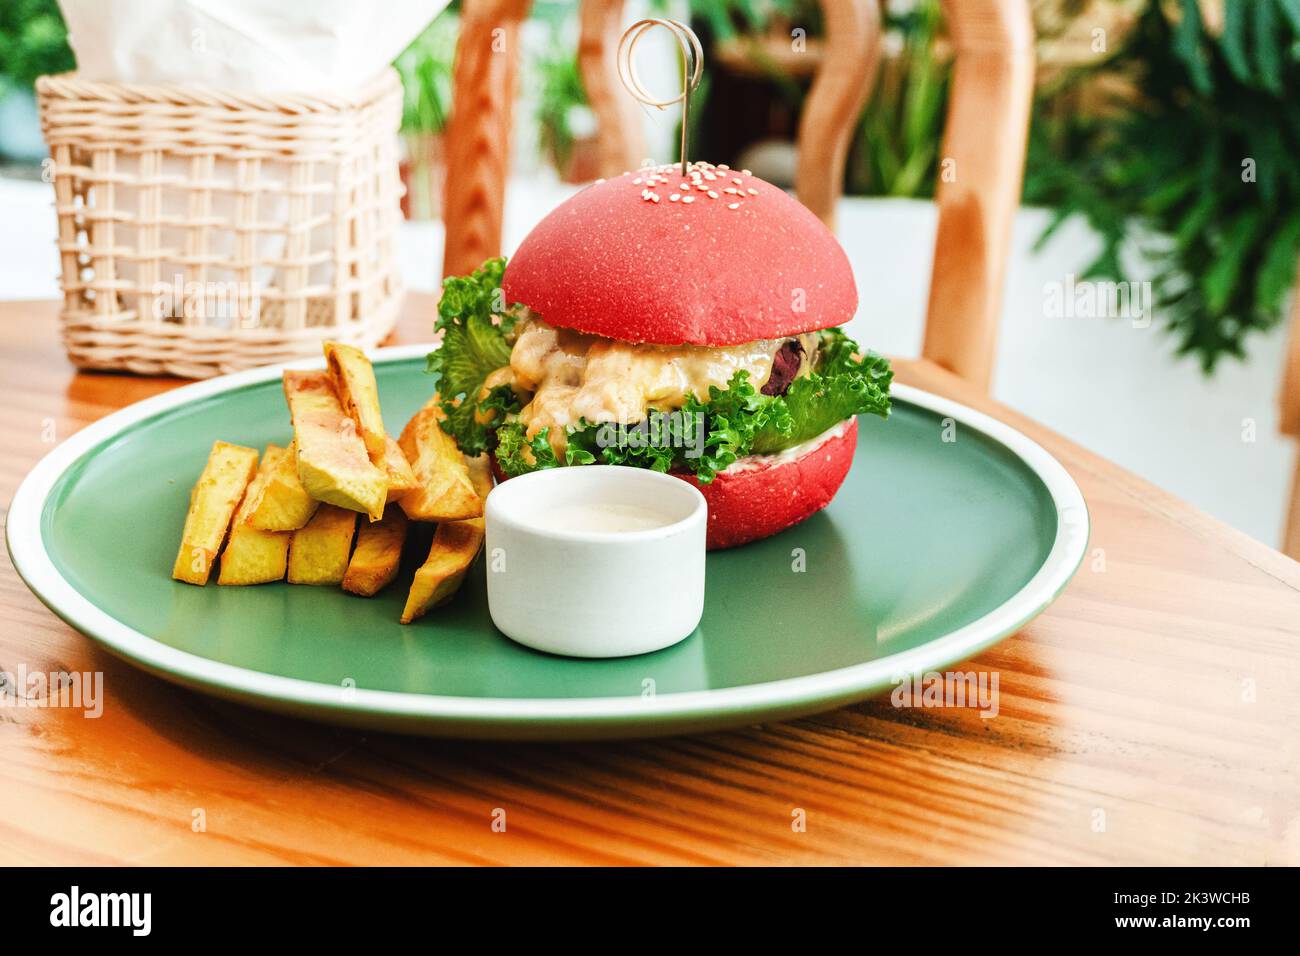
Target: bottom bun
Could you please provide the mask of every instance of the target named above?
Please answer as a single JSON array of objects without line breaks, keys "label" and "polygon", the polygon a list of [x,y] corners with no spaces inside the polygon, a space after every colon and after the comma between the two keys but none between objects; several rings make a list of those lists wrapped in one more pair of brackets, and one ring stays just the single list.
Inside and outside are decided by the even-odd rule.
[{"label": "bottom bun", "polygon": [[777,455],[747,457],[740,460],[705,485],[687,473],[674,475],[698,487],[708,503],[707,548],[713,550],[734,547],[772,535],[806,519],[829,504],[843,483],[852,464],[857,440],[857,421],[854,417],[807,443]]}]

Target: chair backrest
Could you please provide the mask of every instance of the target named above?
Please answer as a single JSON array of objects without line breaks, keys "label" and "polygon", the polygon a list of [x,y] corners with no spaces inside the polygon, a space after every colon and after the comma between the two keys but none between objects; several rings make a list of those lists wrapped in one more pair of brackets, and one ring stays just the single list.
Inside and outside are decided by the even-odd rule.
[{"label": "chair backrest", "polygon": [[[936,195],[939,215],[923,352],[924,356],[986,389],[991,375],[1011,227],[1019,201],[1035,68],[1030,0],[942,0],[954,48],[952,87]],[[528,0],[465,0],[453,78],[453,107],[447,134],[444,275],[466,273],[499,252],[519,26],[528,11]],[[824,58],[805,105],[798,135],[797,196],[832,227],[851,137],[879,66],[881,25],[878,0],[820,0],[826,31]],[[600,176],[610,177],[638,166],[643,156],[636,105],[617,79],[616,50],[625,23],[622,0],[581,0],[579,58],[586,91],[598,124]]]},{"label": "chair backrest", "polygon": [[[1294,292],[1292,300],[1287,347],[1279,396],[1279,431],[1284,435],[1300,439],[1300,292]],[[1300,455],[1297,455],[1284,528],[1281,551],[1291,557],[1300,561]],[[1300,276],[1300,264],[1296,272]]]}]

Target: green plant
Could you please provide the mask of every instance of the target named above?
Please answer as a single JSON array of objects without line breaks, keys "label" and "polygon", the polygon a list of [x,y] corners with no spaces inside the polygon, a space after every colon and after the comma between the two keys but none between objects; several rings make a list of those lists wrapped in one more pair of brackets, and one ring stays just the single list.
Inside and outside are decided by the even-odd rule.
[{"label": "green plant", "polygon": [[551,156],[557,169],[563,170],[568,166],[575,140],[594,131],[594,120],[591,115],[576,53],[571,43],[567,44],[556,37],[548,47],[558,53],[538,60],[537,67],[540,89],[536,118],[539,125],[539,143],[543,150]]},{"label": "green plant", "polygon": [[[890,40],[897,40],[897,52],[885,59],[857,129],[846,172],[846,192],[854,195],[929,196],[933,194],[948,91],[949,61],[935,46],[943,22],[938,0],[920,0],[910,4],[884,4],[884,27]],[[806,93],[806,85],[787,75],[756,38],[777,18],[805,29],[812,38],[820,35],[822,28],[819,4],[806,0],[691,0],[691,11],[716,40],[740,39],[746,43],[746,50],[784,97],[797,104]],[[695,101],[702,104],[707,98],[708,64],[704,79]],[[693,113],[696,123],[705,111],[698,108]]]},{"label": "green plant", "polygon": [[803,0],[690,0],[689,6],[692,16],[705,22],[716,39],[730,39],[742,31],[752,33],[759,32],[777,15],[790,15],[798,8],[804,5]]},{"label": "green plant", "polygon": [[407,134],[431,134],[443,132],[449,112],[451,99],[451,83],[458,22],[458,17],[451,13],[444,13],[436,18],[393,63],[403,82],[404,94],[401,130]]},{"label": "green plant", "polygon": [[899,41],[895,46],[898,52],[883,61],[873,92],[858,126],[855,145],[848,168],[846,189],[849,193],[909,197],[927,197],[933,195],[948,94],[950,62],[935,46],[942,22],[938,0],[922,0],[900,14],[887,5],[884,29]]},{"label": "green plant", "polygon": [[[1207,375],[1224,356],[1243,358],[1249,336],[1275,326],[1282,317],[1283,300],[1294,281],[1300,234],[1300,105],[1290,93],[1300,85],[1300,0],[1226,0],[1221,33],[1208,29],[1195,0],[1167,3],[1152,0],[1118,49],[1098,63],[1068,75],[1055,89],[1044,91],[1032,135],[1025,199],[1058,207],[1040,246],[1070,216],[1081,213],[1102,237],[1102,251],[1084,270],[1086,278],[1121,280],[1124,272],[1120,254],[1134,245],[1154,264],[1154,311],[1177,340],[1177,354],[1196,356]],[[1126,84],[1131,93],[1097,114],[1052,108],[1057,97],[1070,97],[1080,84],[1100,77]]]},{"label": "green plant", "polygon": [[452,95],[452,74],[459,19],[454,10],[445,10],[393,61],[403,84],[403,105],[401,131],[406,140],[407,168],[405,175],[408,192],[404,202],[406,214],[415,219],[428,219],[439,215],[443,180],[443,163],[440,137],[448,121]]},{"label": "green plant", "polygon": [[55,0],[5,0],[0,6],[0,95],[8,89],[30,89],[39,75],[71,70],[76,64],[67,42],[65,26]]}]

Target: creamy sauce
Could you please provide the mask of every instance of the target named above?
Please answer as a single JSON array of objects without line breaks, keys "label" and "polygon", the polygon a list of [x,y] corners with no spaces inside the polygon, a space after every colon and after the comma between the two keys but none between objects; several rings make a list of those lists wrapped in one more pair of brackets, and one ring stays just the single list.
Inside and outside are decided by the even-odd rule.
[{"label": "creamy sauce", "polygon": [[544,530],[608,533],[618,533],[646,530],[663,527],[673,522],[661,512],[642,505],[607,502],[576,502],[550,508],[531,519],[531,523]]},{"label": "creamy sauce", "polygon": [[846,419],[813,438],[773,454],[747,456],[736,461],[721,473],[737,473],[781,464],[804,456],[832,439],[841,435],[848,429],[854,419]]},{"label": "creamy sauce", "polygon": [[[550,442],[560,451],[564,442],[563,428],[581,421],[634,424],[645,420],[649,409],[672,410],[683,406],[690,394],[706,399],[711,385],[723,389],[738,370],[746,370],[755,388],[761,388],[771,374],[774,356],[785,339],[759,340],[726,347],[666,346],[630,343],[551,327],[535,317],[521,323],[511,357],[509,378],[517,391],[533,396],[519,414],[530,436],[551,425]],[[809,355],[816,348],[815,334],[800,336]],[[491,384],[501,384],[503,376]]]}]

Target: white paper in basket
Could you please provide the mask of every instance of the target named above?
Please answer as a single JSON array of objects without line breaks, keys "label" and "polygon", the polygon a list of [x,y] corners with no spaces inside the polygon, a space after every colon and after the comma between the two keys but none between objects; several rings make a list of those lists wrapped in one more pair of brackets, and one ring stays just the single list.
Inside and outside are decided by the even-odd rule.
[{"label": "white paper in basket", "polygon": [[[214,86],[227,90],[254,93],[294,92],[344,93],[362,86],[384,68],[448,5],[448,0],[386,0],[380,13],[373,3],[350,0],[60,0],[81,78],[100,81]],[[215,264],[237,259],[236,238],[229,230],[213,230],[207,237],[204,252]],[[285,237],[273,231],[259,234],[252,254],[259,262],[272,262],[284,255]],[[272,222],[286,220],[288,198],[278,189],[263,194],[257,218]],[[155,284],[182,290],[193,273],[174,264],[165,264]],[[213,194],[209,213],[216,221],[233,219],[234,200],[224,192]],[[119,208],[132,213],[143,199],[140,190],[121,184],[115,197]],[[255,286],[262,290],[281,286],[280,269],[263,265],[256,270]],[[162,247],[186,250],[186,231],[163,226],[160,236]],[[310,266],[309,285],[330,288],[333,263]],[[185,160],[167,158],[159,174],[182,179],[191,173]],[[179,195],[164,197],[164,218],[184,218],[188,210]],[[234,179],[234,163],[217,157],[210,174],[215,182]],[[138,231],[130,218],[117,226],[119,240],[128,247],[138,246]],[[117,263],[118,276],[136,287],[140,274],[136,263],[123,259]],[[171,315],[181,306],[176,295],[164,295],[147,306]],[[207,325],[229,327],[238,316],[210,314]],[[139,160],[125,154],[119,158],[120,168]],[[134,177],[138,169],[119,168],[119,172]],[[227,272],[217,267],[213,277]]]},{"label": "white paper in basket", "polygon": [[449,0],[386,0],[381,4],[359,0],[59,0],[81,77],[88,80],[171,84],[197,84],[250,93],[296,92],[345,93],[365,83],[392,61],[447,4]]}]

